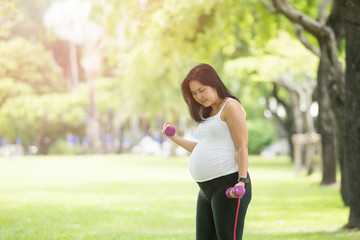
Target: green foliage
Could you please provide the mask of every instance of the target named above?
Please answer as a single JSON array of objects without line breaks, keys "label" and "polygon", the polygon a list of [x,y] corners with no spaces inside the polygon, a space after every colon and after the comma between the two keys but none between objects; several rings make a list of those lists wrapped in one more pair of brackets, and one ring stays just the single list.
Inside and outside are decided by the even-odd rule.
[{"label": "green foliage", "polygon": [[[11,79],[2,79],[0,85],[0,96],[3,104],[0,110],[0,135],[9,141],[14,142],[17,136],[21,138],[25,147],[36,143],[41,145],[43,140],[47,139],[49,147],[57,139],[64,139],[67,133],[77,134],[82,137],[85,136],[87,114],[88,96],[88,89],[87,85],[81,86],[76,94],[70,93],[65,93],[34,95],[28,84],[16,83]],[[100,78],[96,84],[96,108],[98,112],[98,119],[105,128],[112,128],[115,120],[114,113],[120,109],[120,118],[128,114],[122,106],[123,97],[118,88],[118,79],[112,78]],[[60,146],[53,146],[57,152],[63,146],[59,142]]]},{"label": "green foliage", "polygon": [[35,140],[41,146],[45,137],[49,139],[47,141],[53,142],[58,138],[64,137],[69,132],[84,135],[86,120],[86,101],[70,93],[65,93],[61,94],[47,94],[39,96],[35,95],[25,95],[9,99],[0,109],[0,135],[9,141],[14,142],[17,136],[23,140],[23,145],[28,146],[34,144]]},{"label": "green foliage", "polygon": [[[107,28],[113,34],[117,33],[118,40],[117,44],[121,44],[118,51],[110,51],[107,58],[112,63],[117,63],[117,76],[120,76],[121,93],[126,96],[124,105],[131,109],[131,115],[151,119],[159,116],[170,121],[176,120],[186,112],[186,108],[183,102],[179,86],[189,70],[196,64],[200,62],[211,63],[221,75],[224,63],[227,59],[249,55],[251,48],[262,45],[272,36],[277,22],[270,20],[279,17],[267,13],[266,9],[257,1],[244,0],[240,1],[231,0],[219,1],[193,1],[171,0],[135,2],[126,2],[119,0],[107,0],[113,10],[108,11],[106,21]],[[105,21],[94,12],[92,16],[99,21]],[[101,8],[100,12],[105,12],[98,2],[94,4]]]},{"label": "green foliage", "polygon": [[11,24],[11,20],[14,16],[16,14],[17,6],[15,5],[16,1],[17,0],[0,0],[0,35],[1,37],[6,34],[3,33],[6,32]]},{"label": "green foliage", "polygon": [[3,105],[8,98],[34,93],[33,89],[28,85],[20,82],[17,82],[10,78],[2,78],[4,79],[0,79],[0,107]]},{"label": "green foliage", "polygon": [[247,122],[248,134],[248,148],[249,154],[258,154],[267,146],[272,143],[277,139],[277,135],[275,129],[274,124],[270,122],[263,119],[255,119],[253,120],[248,120]]},{"label": "green foliage", "polygon": [[37,94],[42,94],[52,92],[62,92],[66,90],[66,81],[61,75],[61,69],[54,63],[52,55],[49,51],[47,51],[41,43],[33,43],[22,38],[17,38],[7,41],[0,42],[0,66],[0,81],[4,78],[10,78],[14,80],[18,83],[26,84],[32,87]]},{"label": "green foliage", "polygon": [[59,140],[49,147],[48,154],[51,155],[73,155],[82,153],[83,151],[82,147],[78,145],[74,146],[69,146],[69,144],[64,140]]},{"label": "green foliage", "polygon": [[[119,79],[117,78],[110,78],[103,77],[98,79],[97,78],[95,89],[96,87],[96,93],[95,99],[96,103],[96,107],[99,114],[104,117],[111,113],[112,113],[120,108],[122,101],[124,101],[125,100],[121,93],[122,89],[119,89]],[[86,93],[86,95],[88,90],[87,87],[86,87],[82,89],[82,94]]]},{"label": "green foliage", "polygon": [[235,59],[227,62],[227,67],[231,73],[247,80],[249,79],[253,81],[268,82],[276,81],[279,75],[286,73],[286,74],[290,74],[297,78],[299,82],[310,79],[314,81],[316,78],[316,71],[319,59],[307,50],[295,39],[285,32],[279,32],[278,37],[270,40],[262,50],[251,56]]},{"label": "green foliage", "polygon": [[[305,49],[298,41],[285,32],[279,32],[278,37],[268,41],[264,47],[251,55],[246,57],[241,57],[229,60],[224,63],[223,74],[223,80],[229,88],[241,101],[247,112],[247,119],[263,118],[264,110],[266,109],[265,100],[271,90],[271,82],[277,81],[279,76],[283,74],[291,74],[298,82],[309,81],[315,81],[316,75],[316,70],[318,63],[318,58]],[[289,99],[288,94],[283,99]]]},{"label": "green foliage", "polygon": [[[318,9],[321,4],[325,1],[321,0],[289,0],[289,2],[294,8],[303,13],[313,18],[313,19],[317,19],[319,14],[319,10]],[[327,15],[330,13],[332,4],[328,4],[326,9],[326,13]]]},{"label": "green foliage", "polygon": [[[97,13],[92,13],[94,18],[106,23],[107,29],[118,38],[119,51],[112,50],[107,57],[112,63],[119,63],[115,67],[120,78],[121,93],[127,96],[124,101],[134,116],[152,119],[159,116],[170,121],[177,119],[186,112],[185,105],[179,104],[183,102],[180,93],[179,85],[189,70],[196,64],[200,62],[206,62],[213,65],[232,92],[241,99],[251,118],[261,118],[265,106],[257,104],[263,93],[257,90],[257,84],[251,80],[273,81],[273,76],[280,72],[296,70],[302,74],[315,68],[314,59],[297,41],[282,33],[278,34],[279,25],[284,29],[292,31],[293,25],[280,15],[270,14],[260,1],[247,0],[201,1],[165,0],[153,1],[127,2],[120,0],[107,0],[113,10],[107,11],[102,8],[100,3],[95,3],[108,18],[100,17]],[[300,67],[304,62],[305,57],[307,65],[312,67],[305,69]],[[309,3],[309,8],[316,6],[318,1]],[[302,52],[308,53],[299,62]],[[295,61],[292,61],[292,56],[300,54]],[[245,75],[243,65],[247,65]],[[268,42],[275,37],[276,41]]]},{"label": "green foliage", "polygon": [[[283,70],[292,71],[305,62],[306,68],[301,74],[310,70],[306,67],[315,62],[307,56],[302,58],[300,63],[291,60],[294,55],[299,56],[299,48],[289,44],[288,36],[279,35],[276,44],[265,45],[271,39],[278,36],[278,26],[291,31],[293,25],[279,15],[270,14],[260,1],[248,0],[203,0],[197,1],[165,0],[132,1],[118,0],[92,0],[93,6],[91,18],[107,29],[109,36],[104,53],[103,74],[107,76],[97,79],[95,95],[97,116],[103,126],[111,128],[115,124],[123,123],[130,118],[146,118],[154,127],[155,119],[162,119],[173,122],[188,113],[180,92],[180,83],[191,68],[200,61],[212,64],[235,95],[240,98],[248,114],[248,119],[262,118],[265,106],[258,103],[263,94],[256,81],[272,81],[274,75]],[[66,91],[66,81],[62,78],[60,69],[55,65],[52,55],[39,43],[33,43],[21,38],[0,42],[0,88],[0,131],[0,135],[5,136],[11,141],[20,134],[26,144],[48,137],[55,142],[56,135],[63,136],[67,132],[83,134],[85,130],[88,93],[88,86],[79,89],[77,97],[66,94],[55,94],[52,99],[48,94]],[[10,37],[23,36],[46,44],[47,40],[42,25],[42,13],[54,0],[39,0],[35,1],[19,0],[19,16],[14,23]],[[306,10],[312,16],[317,13],[314,9],[320,1],[304,1],[291,1],[301,10]],[[276,49],[284,49],[283,55],[274,57]],[[34,96],[33,94],[46,94],[44,98]],[[0,4],[7,3],[1,0]],[[55,98],[59,98],[59,104]],[[62,112],[58,111],[58,105]]]}]

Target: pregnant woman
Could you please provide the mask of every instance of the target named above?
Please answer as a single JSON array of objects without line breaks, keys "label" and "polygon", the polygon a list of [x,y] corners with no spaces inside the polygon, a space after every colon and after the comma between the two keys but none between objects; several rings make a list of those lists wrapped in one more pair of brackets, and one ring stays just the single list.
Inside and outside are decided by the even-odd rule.
[{"label": "pregnant woman", "polygon": [[[177,135],[168,136],[171,140],[191,153],[189,164],[190,173],[200,188],[197,201],[196,220],[196,240],[228,240],[233,239],[242,240],[246,212],[251,199],[251,183],[248,171],[248,145],[246,119],[246,113],[239,100],[231,94],[223,83],[214,69],[209,64],[199,64],[191,70],[181,84],[183,97],[188,106],[192,118],[199,123],[198,130],[199,142],[189,141]],[[225,194],[226,188],[238,186],[239,185],[245,186],[245,195],[237,197],[232,190],[230,194],[233,199],[228,198]],[[163,129],[163,134],[167,134],[165,130],[171,123],[165,123]]]}]

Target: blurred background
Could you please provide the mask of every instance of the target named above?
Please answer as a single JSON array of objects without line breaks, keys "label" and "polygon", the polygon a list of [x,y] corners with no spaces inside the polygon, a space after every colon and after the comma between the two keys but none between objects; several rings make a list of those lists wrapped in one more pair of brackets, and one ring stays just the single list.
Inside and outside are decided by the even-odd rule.
[{"label": "blurred background", "polygon": [[[249,139],[249,153],[273,156],[278,154],[293,155],[292,134],[308,132],[309,127],[304,125],[304,119],[311,119],[312,131],[316,131],[316,122],[318,107],[314,91],[316,87],[316,74],[319,58],[306,49],[296,38],[292,23],[279,15],[271,14],[260,1],[217,1],[105,0],[90,1],[70,0],[59,1],[53,0],[1,1],[0,74],[0,155],[120,153],[128,152],[161,155],[180,155],[185,153],[171,145],[160,133],[164,122],[172,122],[184,137],[196,139],[195,124],[190,118],[180,90],[180,83],[192,67],[201,62],[209,63],[215,68],[232,93],[240,99],[247,112]],[[310,14],[316,14],[317,0],[307,4],[297,1],[297,7]]]},{"label": "blurred background", "polygon": [[[197,141],[196,124],[190,117],[181,93],[180,84],[192,67],[200,63],[207,63],[213,66],[232,93],[239,98],[247,113],[250,168],[254,181],[254,200],[248,235],[252,239],[355,239],[359,233],[333,232],[349,219],[346,229],[360,229],[359,128],[359,39],[360,1],[319,0],[51,0],[0,0],[0,185],[1,189],[0,239],[19,239],[18,233],[29,231],[29,239],[47,238],[55,233],[61,240],[65,236],[82,236],[84,230],[93,239],[118,239],[126,233],[129,239],[175,239],[163,234],[189,240],[193,233],[195,185],[185,173],[187,154],[160,133],[164,122],[172,122],[180,136]],[[51,214],[43,231],[44,216]],[[345,205],[350,207],[350,215],[346,213]],[[58,225],[71,230],[68,234]],[[180,219],[182,224],[168,219]],[[107,236],[98,238],[98,232]]]}]

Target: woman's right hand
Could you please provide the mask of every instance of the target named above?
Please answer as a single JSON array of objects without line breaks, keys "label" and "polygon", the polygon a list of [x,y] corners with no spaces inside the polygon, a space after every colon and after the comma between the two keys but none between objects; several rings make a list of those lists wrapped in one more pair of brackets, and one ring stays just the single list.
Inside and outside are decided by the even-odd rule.
[{"label": "woman's right hand", "polygon": [[172,126],[174,125],[168,122],[167,122],[165,123],[164,124],[162,130],[162,134],[168,137],[170,137],[166,135],[165,130],[168,126]]},{"label": "woman's right hand", "polygon": [[166,128],[170,126],[175,127],[171,123],[167,122],[163,125],[162,131],[160,131],[172,141],[178,145],[185,149],[191,153],[197,144],[197,142],[190,141],[185,139],[184,138],[179,136],[175,134],[176,133],[176,129],[174,128],[173,131],[173,133],[176,135],[168,136],[165,132]]}]

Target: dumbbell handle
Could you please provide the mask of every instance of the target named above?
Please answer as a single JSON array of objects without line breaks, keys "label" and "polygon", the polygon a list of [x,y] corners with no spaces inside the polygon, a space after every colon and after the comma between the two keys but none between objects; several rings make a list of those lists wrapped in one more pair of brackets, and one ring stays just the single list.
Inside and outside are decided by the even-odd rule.
[{"label": "dumbbell handle", "polygon": [[238,185],[238,186],[228,188],[226,191],[226,196],[231,199],[232,199],[231,195],[230,194],[231,190],[233,190],[234,195],[238,197],[240,197],[244,195],[245,193],[245,189],[242,185]]}]

